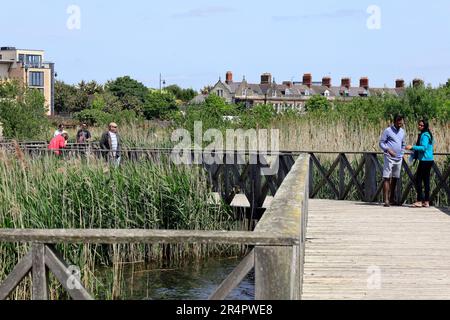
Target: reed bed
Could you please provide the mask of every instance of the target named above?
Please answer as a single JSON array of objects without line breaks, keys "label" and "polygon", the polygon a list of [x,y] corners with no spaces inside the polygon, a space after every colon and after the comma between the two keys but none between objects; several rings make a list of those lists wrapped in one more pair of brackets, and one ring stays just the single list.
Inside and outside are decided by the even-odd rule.
[{"label": "reed bed", "polygon": [[[52,157],[29,159],[18,151],[14,157],[0,150],[0,228],[97,229],[135,229],[232,230],[240,229],[240,225],[234,218],[230,209],[221,203],[210,204],[211,191],[207,182],[207,174],[199,167],[174,166],[168,162],[156,163],[144,162],[136,164],[126,163],[118,168],[109,167],[101,161],[94,159],[83,161],[76,159],[66,161]],[[180,245],[66,245],[58,247],[67,260],[81,268],[85,286],[98,298],[119,298],[121,290],[123,264],[133,262],[158,262],[165,265],[177,266],[194,259],[202,259],[208,256],[236,254],[241,248],[225,246]],[[0,244],[0,282],[4,279],[14,265],[29,249],[27,245],[17,244]],[[96,271],[103,266],[112,266],[112,273],[107,283],[97,280]],[[16,292],[13,298],[20,299],[28,298],[29,278]],[[59,285],[52,283],[51,298],[65,298]]]},{"label": "reed bed", "polygon": [[[273,121],[271,126],[280,130],[280,149],[285,150],[330,151],[335,152],[353,151],[358,152],[379,152],[379,139],[384,129],[392,124],[382,120],[377,123],[368,122],[363,119],[350,121],[346,117],[338,118],[316,117],[306,116],[304,117],[280,117]],[[434,120],[430,125],[432,131],[435,139],[435,151],[442,153],[450,153],[450,122],[443,123]],[[416,122],[406,122],[405,128],[407,135],[407,143],[412,144],[416,144],[418,133]]]}]

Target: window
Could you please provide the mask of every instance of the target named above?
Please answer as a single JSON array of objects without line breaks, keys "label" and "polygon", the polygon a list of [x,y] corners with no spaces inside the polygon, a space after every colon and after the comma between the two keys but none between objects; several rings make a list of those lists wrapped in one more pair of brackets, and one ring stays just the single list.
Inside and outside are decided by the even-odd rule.
[{"label": "window", "polygon": [[29,86],[34,87],[43,87],[44,85],[44,72],[30,72],[29,75]]},{"label": "window", "polygon": [[25,64],[25,55],[23,54],[19,54],[19,62],[22,62],[20,63]]},{"label": "window", "polygon": [[42,57],[39,55],[27,55],[26,58],[26,63],[32,67],[41,67]]},{"label": "window", "polygon": [[273,90],[272,95],[272,97],[277,97],[277,93],[276,90]]}]

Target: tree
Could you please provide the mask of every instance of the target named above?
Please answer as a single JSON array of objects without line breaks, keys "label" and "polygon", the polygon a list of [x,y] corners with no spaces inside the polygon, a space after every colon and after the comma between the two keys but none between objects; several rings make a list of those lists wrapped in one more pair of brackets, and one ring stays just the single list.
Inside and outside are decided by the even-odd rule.
[{"label": "tree", "polygon": [[14,97],[9,97],[0,99],[0,120],[3,124],[3,135],[9,138],[22,139],[36,139],[43,135],[48,129],[49,124],[46,116],[45,99],[43,95],[40,91],[33,89],[27,89],[16,84],[0,84],[0,92],[16,92],[18,95]]},{"label": "tree", "polygon": [[165,88],[166,91],[170,92],[174,95],[177,100],[180,100],[185,103],[190,101],[197,95],[196,91],[190,88],[191,89],[183,89],[181,88],[177,85],[172,85]]},{"label": "tree", "polygon": [[75,101],[77,93],[77,89],[73,86],[66,84],[61,81],[56,81],[55,84],[54,100],[55,110],[56,113],[68,112],[72,112],[72,107]]},{"label": "tree", "polygon": [[305,105],[305,109],[307,112],[322,111],[327,111],[331,109],[331,104],[326,97],[319,95],[315,95],[308,99],[308,100]]},{"label": "tree", "polygon": [[170,113],[176,111],[178,108],[173,94],[169,92],[161,92],[156,90],[154,91],[149,91],[146,97],[143,112],[146,119],[166,119]]},{"label": "tree", "polygon": [[148,90],[142,83],[129,77],[128,75],[124,77],[120,77],[113,81],[108,82],[105,87],[107,91],[111,92],[115,96],[119,99],[123,106],[123,109],[136,110],[134,111],[140,112],[145,102]]}]

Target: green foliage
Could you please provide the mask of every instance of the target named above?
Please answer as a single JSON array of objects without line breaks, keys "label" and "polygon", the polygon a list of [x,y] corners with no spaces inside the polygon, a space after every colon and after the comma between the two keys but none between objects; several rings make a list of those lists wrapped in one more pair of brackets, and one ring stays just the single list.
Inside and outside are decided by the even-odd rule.
[{"label": "green foliage", "polygon": [[195,122],[202,122],[203,130],[213,129],[224,130],[233,126],[233,124],[225,117],[232,116],[240,116],[236,105],[227,103],[224,99],[214,94],[210,94],[206,99],[204,103],[196,105],[189,106],[184,117],[178,119],[177,125],[186,129],[193,134]]},{"label": "green foliage", "polygon": [[76,114],[75,113],[74,118],[81,122],[89,124],[90,126],[101,125],[105,125],[113,121],[113,116],[110,114],[100,110],[96,109],[86,109]]},{"label": "green foliage", "polygon": [[46,117],[45,99],[42,93],[37,90],[23,88],[14,83],[7,83],[0,84],[0,98],[0,120],[3,124],[3,134],[5,137],[19,139],[23,140],[28,139],[35,139],[45,134],[49,127],[49,123]]},{"label": "green foliage", "polygon": [[243,128],[256,128],[254,129],[268,128],[275,117],[276,113],[274,106],[271,104],[260,104],[249,109],[245,110],[242,114],[240,118],[240,123]]},{"label": "green foliage", "polygon": [[161,92],[157,90],[148,92],[145,100],[145,104],[143,110],[144,115],[146,119],[167,119],[170,114],[178,109],[177,106],[174,95],[169,92]]},{"label": "green foliage", "polygon": [[315,95],[309,98],[305,105],[305,110],[308,112],[312,112],[319,111],[326,112],[330,110],[331,108],[331,104],[326,97],[319,95]]},{"label": "green foliage", "polygon": [[74,104],[75,104],[75,97],[77,94],[77,89],[73,86],[66,84],[61,81],[56,81],[55,83],[54,104],[56,113],[71,112]]},{"label": "green foliage", "polygon": [[112,115],[114,120],[113,121],[119,124],[132,124],[137,123],[143,121],[143,118],[139,115],[133,110],[122,110],[118,112],[113,114]]},{"label": "green foliage", "polygon": [[106,85],[106,90],[110,92],[120,100],[123,105],[124,109],[134,110],[137,112],[141,112],[144,102],[145,104],[146,97],[148,90],[142,83],[129,77],[128,75],[124,77],[120,77],[113,81],[108,82]]},{"label": "green foliage", "polygon": [[173,94],[177,100],[180,100],[185,103],[190,101],[191,100],[197,95],[196,91],[190,88],[191,89],[183,89],[181,88],[177,85],[173,85],[166,87],[165,90]]},{"label": "green foliage", "polygon": [[5,98],[14,99],[19,95],[20,91],[20,87],[17,81],[10,81],[12,82],[6,81],[8,82],[2,82],[0,85],[0,98]]}]

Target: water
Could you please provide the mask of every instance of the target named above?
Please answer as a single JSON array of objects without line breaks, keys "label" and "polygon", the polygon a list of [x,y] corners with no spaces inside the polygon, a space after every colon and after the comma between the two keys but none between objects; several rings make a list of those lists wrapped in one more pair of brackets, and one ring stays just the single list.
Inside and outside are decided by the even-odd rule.
[{"label": "water", "polygon": [[[121,293],[121,299],[130,300],[206,300],[218,287],[222,282],[235,268],[242,259],[234,258],[232,259],[212,259],[199,263],[193,263],[182,268],[166,269],[159,269],[141,265],[132,265],[127,267],[124,272],[124,279],[125,287]],[[254,273],[253,270],[227,298],[227,300],[254,300]]]}]

